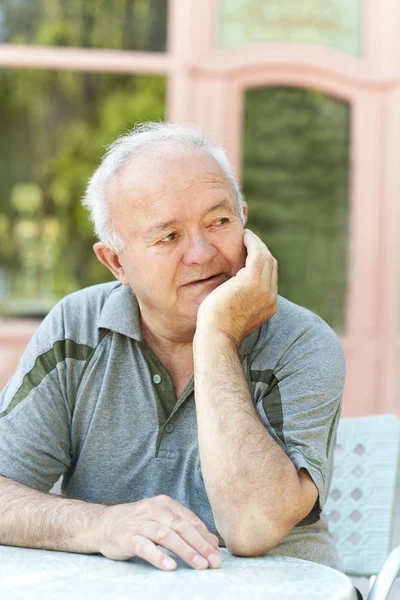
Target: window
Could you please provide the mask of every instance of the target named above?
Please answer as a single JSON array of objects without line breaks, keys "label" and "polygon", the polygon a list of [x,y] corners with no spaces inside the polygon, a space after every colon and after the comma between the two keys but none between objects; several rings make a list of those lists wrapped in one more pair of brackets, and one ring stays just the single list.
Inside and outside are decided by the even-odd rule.
[{"label": "window", "polygon": [[346,103],[314,90],[283,87],[268,87],[248,90],[245,97],[244,143],[244,193],[249,206],[249,227],[262,238],[279,262],[279,293],[290,300],[308,308],[321,316],[340,334],[345,330],[345,304],[347,288],[347,277],[349,137],[350,110]]},{"label": "window", "polygon": [[[80,202],[89,178],[97,166],[106,146],[137,122],[165,119],[166,91],[166,78],[157,74],[132,74],[132,67],[128,66],[129,74],[102,73],[102,52],[96,56],[95,72],[74,72],[64,64],[63,70],[0,68],[0,120],[2,124],[0,139],[0,315],[43,317],[61,297],[78,289],[112,279],[112,275],[98,261],[91,246],[96,241],[88,215]],[[15,43],[36,46],[73,46],[92,49],[103,48],[163,52],[166,48],[167,0],[0,0],[0,41],[11,45]]]}]

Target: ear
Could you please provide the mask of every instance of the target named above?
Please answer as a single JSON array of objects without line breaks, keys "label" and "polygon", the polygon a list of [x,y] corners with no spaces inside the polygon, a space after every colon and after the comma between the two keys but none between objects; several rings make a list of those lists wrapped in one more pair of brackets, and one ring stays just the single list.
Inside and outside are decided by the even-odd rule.
[{"label": "ear", "polygon": [[124,269],[120,262],[118,254],[109,248],[102,242],[98,242],[93,245],[93,249],[99,261],[107,267],[118,280],[125,285],[130,285],[124,271]]},{"label": "ear", "polygon": [[246,202],[244,202],[242,208],[244,219],[244,221],[243,225],[245,225],[247,221],[248,215],[248,207]]}]

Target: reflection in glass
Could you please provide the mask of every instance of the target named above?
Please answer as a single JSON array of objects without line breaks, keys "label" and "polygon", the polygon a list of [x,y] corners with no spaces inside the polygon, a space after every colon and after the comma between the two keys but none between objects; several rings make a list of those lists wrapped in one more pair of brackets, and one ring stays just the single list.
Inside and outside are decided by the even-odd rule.
[{"label": "reflection in glass", "polygon": [[0,143],[0,314],[43,315],[63,296],[80,288],[112,279],[111,275],[97,260],[91,248],[95,240],[87,211],[79,204],[87,183],[104,152],[105,146],[138,122],[165,119],[165,79],[160,77],[107,75],[103,74],[10,69],[0,71],[0,119],[2,126]]},{"label": "reflection in glass", "polygon": [[357,56],[361,55],[362,39],[362,20],[363,0],[286,0],[219,0],[219,45],[224,48],[248,44],[264,42],[292,42],[306,44],[316,44],[337,49],[348,54]]},{"label": "reflection in glass", "polygon": [[347,286],[348,217],[349,127],[350,110],[346,103],[317,91],[285,87],[269,87],[247,90],[245,97],[244,144],[244,191],[249,207],[249,226],[262,238],[279,262],[279,293],[290,300],[306,307],[320,315],[340,334],[345,331],[345,306]]},{"label": "reflection in glass", "polygon": [[148,51],[166,51],[167,0],[0,0],[0,42],[23,44],[30,44],[95,48],[120,49]]}]

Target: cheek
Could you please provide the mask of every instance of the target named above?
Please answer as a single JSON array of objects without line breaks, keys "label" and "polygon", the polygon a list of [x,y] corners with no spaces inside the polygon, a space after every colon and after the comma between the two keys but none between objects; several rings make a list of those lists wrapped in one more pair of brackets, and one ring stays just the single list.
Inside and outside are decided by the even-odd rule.
[{"label": "cheek", "polygon": [[247,255],[246,247],[244,246],[243,239],[243,234],[241,234],[233,237],[230,241],[225,243],[221,249],[221,253],[225,256],[233,267],[238,270],[244,266]]},{"label": "cheek", "polygon": [[129,284],[134,292],[139,295],[147,290],[151,291],[154,286],[154,275],[151,262],[147,262],[139,259],[132,259],[124,265],[124,269],[126,276],[129,280]]},{"label": "cheek", "polygon": [[143,277],[143,282],[145,282],[149,288],[149,293],[155,292],[171,294],[176,287],[177,273],[177,267],[175,258],[171,255],[166,255],[162,256],[156,255],[145,265],[140,267]]}]

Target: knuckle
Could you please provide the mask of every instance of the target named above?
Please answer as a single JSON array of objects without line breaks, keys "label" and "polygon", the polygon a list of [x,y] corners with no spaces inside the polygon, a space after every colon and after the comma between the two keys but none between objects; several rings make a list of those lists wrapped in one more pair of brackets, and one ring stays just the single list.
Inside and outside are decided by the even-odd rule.
[{"label": "knuckle", "polygon": [[150,514],[152,509],[152,505],[150,499],[143,499],[145,500],[138,501],[135,505],[135,516],[138,517],[142,517],[146,516]]},{"label": "knuckle", "polygon": [[195,516],[193,516],[189,519],[189,523],[198,529],[203,530],[203,529],[207,529],[205,525]]},{"label": "knuckle", "polygon": [[173,520],[173,529],[178,533],[184,533],[187,529],[188,525],[187,522],[177,515]]},{"label": "knuckle", "polygon": [[261,255],[259,255],[255,257],[254,262],[256,269],[262,270],[262,269],[264,266],[264,257]]},{"label": "knuckle", "polygon": [[156,538],[158,541],[162,541],[166,539],[169,535],[170,534],[170,530],[167,526],[161,525],[159,526],[158,527],[156,533]]},{"label": "knuckle", "polygon": [[193,523],[193,525],[196,530],[203,538],[208,539],[209,539],[208,533],[209,534],[207,527],[201,523]]},{"label": "knuckle", "polygon": [[194,528],[201,534],[203,535],[207,533],[208,530],[207,529],[203,524],[199,523],[193,523]]},{"label": "knuckle", "polygon": [[136,555],[141,555],[145,549],[147,545],[147,539],[141,536],[133,536],[132,540],[133,546],[134,551]]},{"label": "knuckle", "polygon": [[275,265],[276,259],[271,255],[273,254],[268,254],[265,258],[265,259],[272,267]]},{"label": "knuckle", "polygon": [[161,504],[167,503],[170,499],[170,497],[169,496],[165,494],[162,494],[157,496],[156,495],[155,500],[159,503],[163,503]]},{"label": "knuckle", "polygon": [[205,539],[200,549],[200,553],[204,556],[214,551],[214,549],[211,543],[206,540]]}]

